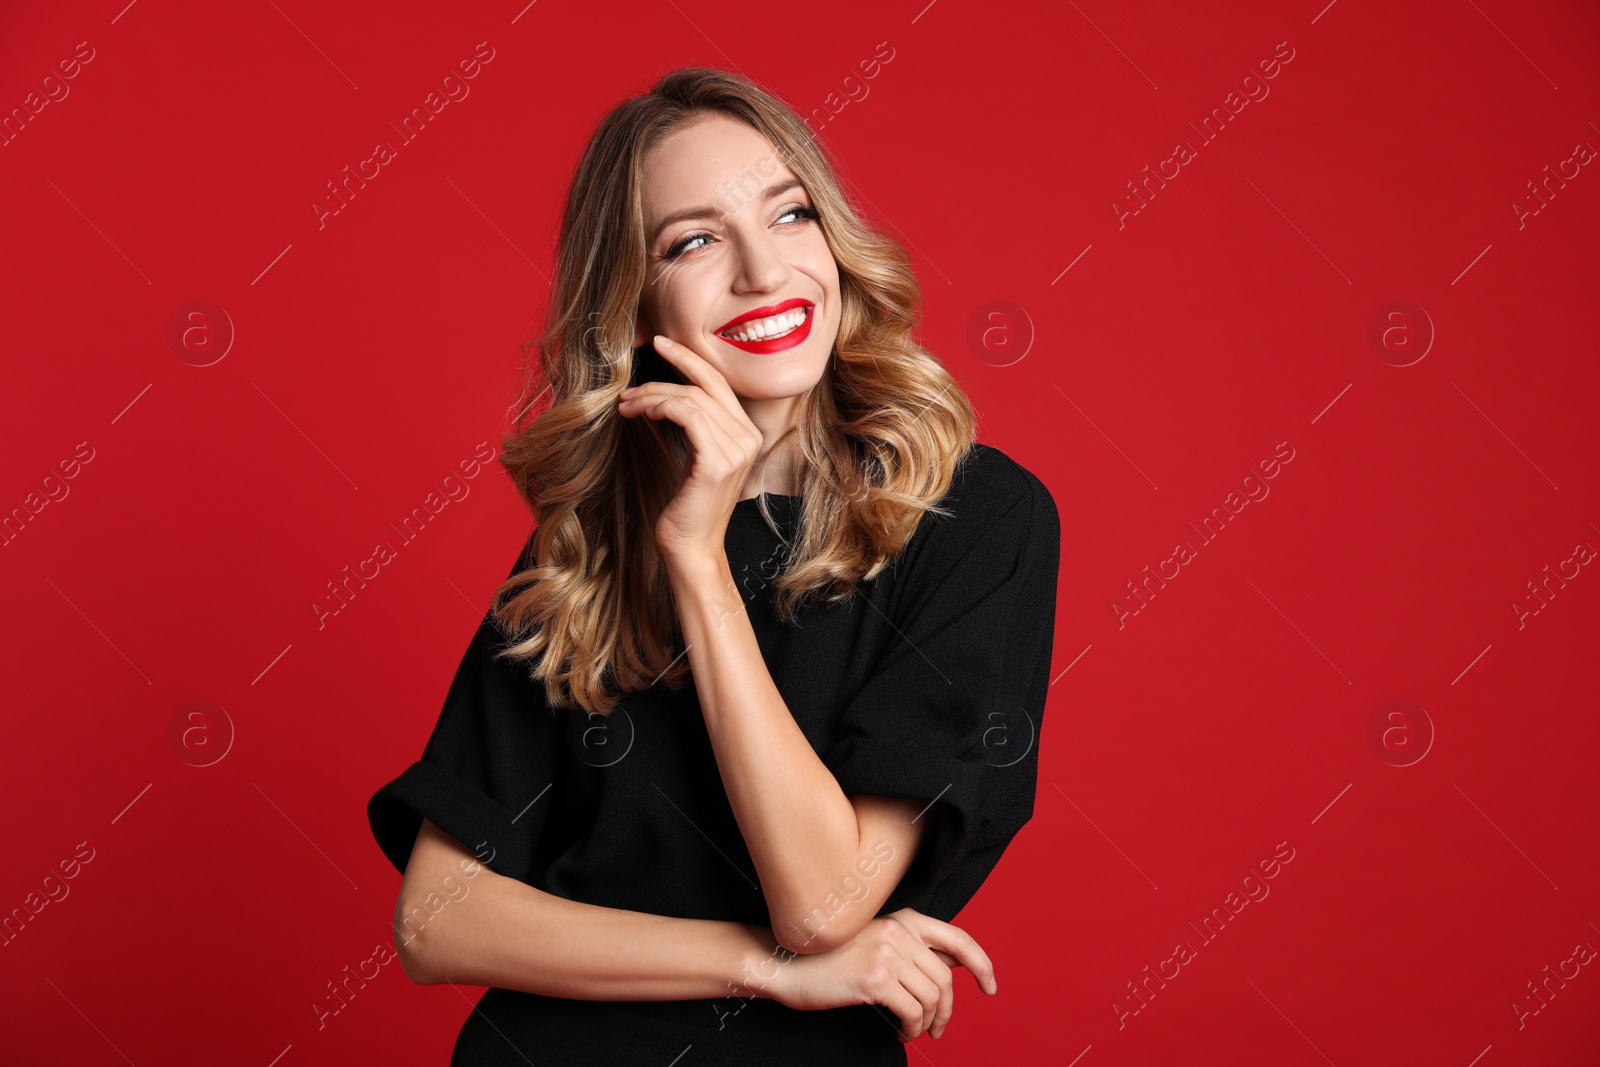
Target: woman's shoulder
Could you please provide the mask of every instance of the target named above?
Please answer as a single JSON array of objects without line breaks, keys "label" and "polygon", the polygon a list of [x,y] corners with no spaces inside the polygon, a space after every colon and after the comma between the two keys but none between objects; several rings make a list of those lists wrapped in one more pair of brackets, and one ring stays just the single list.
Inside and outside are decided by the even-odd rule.
[{"label": "woman's shoulder", "polygon": [[998,447],[975,441],[957,465],[947,497],[972,521],[980,521],[985,517],[998,517],[1022,507],[1037,506],[1046,500],[1053,506],[1048,489],[1035,474]]},{"label": "woman's shoulder", "polygon": [[975,442],[957,465],[951,485],[939,505],[951,514],[943,519],[944,539],[951,542],[967,543],[1009,533],[1012,537],[1025,537],[1035,531],[1048,532],[1059,524],[1055,502],[1048,488],[1037,475],[997,447]]},{"label": "woman's shoulder", "polygon": [[934,582],[964,560],[971,562],[975,552],[1001,560],[1015,560],[1031,547],[1059,545],[1059,519],[1054,499],[1041,479],[999,448],[975,442],[957,465],[947,492],[938,500],[938,510],[925,514],[899,568],[903,575],[919,574]]}]

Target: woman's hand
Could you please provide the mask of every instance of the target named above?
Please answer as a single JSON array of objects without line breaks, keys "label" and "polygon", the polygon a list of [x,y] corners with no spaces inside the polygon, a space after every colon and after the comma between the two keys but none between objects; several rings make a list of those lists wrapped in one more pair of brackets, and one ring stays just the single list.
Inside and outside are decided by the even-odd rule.
[{"label": "woman's hand", "polygon": [[962,929],[906,907],[869,923],[854,939],[827,952],[795,956],[780,966],[768,995],[789,1007],[802,1010],[819,1010],[865,1003],[882,1004],[901,1018],[900,1039],[907,1043],[926,1031],[940,1038],[953,1010],[953,966],[964,966],[975,975],[980,987],[990,994],[997,992],[992,963],[977,942]]},{"label": "woman's hand", "polygon": [[685,376],[690,384],[651,381],[624,391],[618,410],[619,415],[670,419],[684,428],[695,452],[687,475],[657,523],[656,539],[668,560],[688,558],[715,559],[723,550],[727,523],[764,441],[760,432],[749,419],[725,377],[710,362],[686,346],[657,334],[653,339],[656,350]]}]

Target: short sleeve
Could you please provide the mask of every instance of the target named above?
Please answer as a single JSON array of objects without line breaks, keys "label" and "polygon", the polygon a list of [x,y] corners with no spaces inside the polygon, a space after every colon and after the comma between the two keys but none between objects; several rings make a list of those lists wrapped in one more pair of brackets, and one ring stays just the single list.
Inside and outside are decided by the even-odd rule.
[{"label": "short sleeve", "polygon": [[846,706],[824,760],[847,795],[881,795],[929,801],[922,818],[933,819],[914,862],[881,911],[910,907],[944,921],[952,920],[987,877],[1014,836],[1032,816],[1037,779],[1038,739],[1049,682],[1060,549],[1059,516],[1049,490],[1033,475],[1014,465],[1027,489],[976,534],[956,521],[935,533],[902,581],[906,583],[891,620],[895,633],[873,676]]},{"label": "short sleeve", "polygon": [[[418,761],[371,796],[366,810],[376,843],[399,872],[404,872],[424,816],[460,842],[495,872],[529,882],[537,843],[553,803],[552,790],[557,776],[560,738],[541,684],[531,680],[526,663],[492,657],[509,642],[487,611],[472,637],[448,689],[440,715]],[[524,569],[527,547],[511,573]]]}]

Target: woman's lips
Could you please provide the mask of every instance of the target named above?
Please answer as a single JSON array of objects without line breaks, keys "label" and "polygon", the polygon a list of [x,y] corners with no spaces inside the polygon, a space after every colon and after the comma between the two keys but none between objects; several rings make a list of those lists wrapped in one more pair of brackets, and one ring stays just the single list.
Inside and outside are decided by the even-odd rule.
[{"label": "woman's lips", "polygon": [[716,333],[720,334],[734,327],[752,320],[771,317],[801,306],[810,306],[812,302],[804,298],[789,298],[772,305],[760,306],[744,313],[717,328]]},{"label": "woman's lips", "polygon": [[[801,343],[809,336],[815,312],[815,306],[805,299],[793,299],[774,306],[771,310],[763,308],[740,317],[718,331],[716,337],[725,343],[752,354],[770,354],[785,350]],[[746,341],[736,340],[722,335],[722,330],[733,329],[743,322],[767,317],[800,307],[805,308],[805,316],[800,324],[781,336]]]}]

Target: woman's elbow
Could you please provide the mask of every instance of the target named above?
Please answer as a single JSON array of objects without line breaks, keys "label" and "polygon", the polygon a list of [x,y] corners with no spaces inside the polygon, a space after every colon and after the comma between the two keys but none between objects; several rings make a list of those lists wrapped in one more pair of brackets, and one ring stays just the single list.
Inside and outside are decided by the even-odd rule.
[{"label": "woman's elbow", "polygon": [[434,985],[446,980],[437,971],[435,961],[439,929],[428,921],[434,917],[422,906],[414,906],[402,895],[397,903],[394,927],[396,953],[406,977],[418,985]]},{"label": "woman's elbow", "polygon": [[396,947],[403,972],[412,983],[420,985],[430,985],[439,984],[443,979],[437,976],[430,968],[430,964],[415,940]]}]

